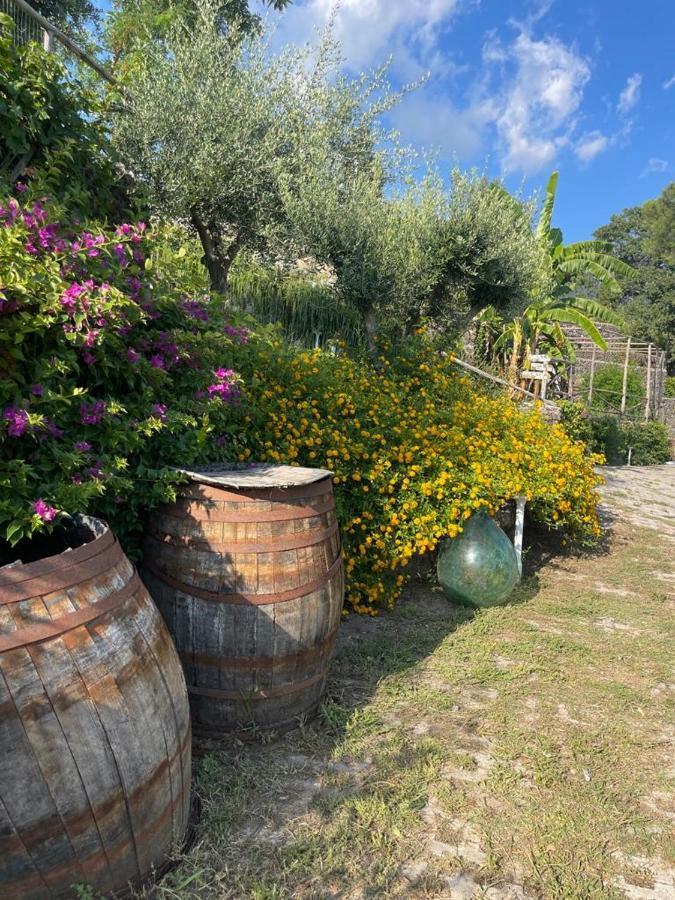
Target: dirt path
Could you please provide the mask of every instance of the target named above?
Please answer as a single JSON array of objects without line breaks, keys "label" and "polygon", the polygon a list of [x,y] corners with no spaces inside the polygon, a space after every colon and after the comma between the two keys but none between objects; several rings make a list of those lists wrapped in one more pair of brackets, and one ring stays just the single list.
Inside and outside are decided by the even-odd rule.
[{"label": "dirt path", "polygon": [[319,720],[275,742],[233,746],[202,758],[196,777],[205,808],[196,847],[157,891],[160,897],[269,900],[284,898],[426,898],[513,900],[520,898],[670,900],[675,896],[675,686],[673,652],[675,634],[674,497],[675,466],[649,469],[607,469],[604,516],[611,529],[604,549],[588,556],[570,556],[559,546],[537,543],[526,558],[526,577],[509,605],[476,613],[450,605],[427,572],[421,571],[394,612],[373,620],[353,616],[344,624],[325,702]]},{"label": "dirt path", "polygon": [[675,538],[675,463],[658,466],[644,467],[603,467],[599,470],[603,475],[606,482],[602,490],[604,508],[610,512],[619,513],[640,526],[654,528],[669,537]]}]

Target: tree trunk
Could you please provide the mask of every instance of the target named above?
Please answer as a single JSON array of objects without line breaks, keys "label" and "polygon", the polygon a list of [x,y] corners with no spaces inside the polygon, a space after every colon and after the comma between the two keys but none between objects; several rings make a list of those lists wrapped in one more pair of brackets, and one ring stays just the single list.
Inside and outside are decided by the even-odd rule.
[{"label": "tree trunk", "polygon": [[205,222],[197,211],[193,209],[191,216],[192,222],[200,239],[204,253],[203,262],[208,272],[212,291],[223,294],[227,293],[227,281],[230,268],[240,248],[240,237],[236,235],[228,240],[223,231],[222,227],[211,221]]},{"label": "tree trunk", "polygon": [[369,351],[375,356],[377,349],[375,338],[377,325],[376,315],[374,310],[371,306],[367,312],[365,318],[365,327]]}]

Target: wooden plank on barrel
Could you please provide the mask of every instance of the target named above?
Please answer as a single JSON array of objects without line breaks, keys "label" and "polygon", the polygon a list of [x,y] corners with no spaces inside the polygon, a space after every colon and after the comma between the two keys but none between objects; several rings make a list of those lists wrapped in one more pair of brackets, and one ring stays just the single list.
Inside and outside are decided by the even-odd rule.
[{"label": "wooden plank on barrel", "polygon": [[181,468],[177,470],[187,475],[195,482],[218,487],[227,487],[243,490],[255,490],[263,488],[277,489],[312,484],[330,477],[332,473],[326,469],[270,464],[215,464],[208,466],[187,469]]},{"label": "wooden plank on barrel", "polygon": [[[11,893],[5,893],[6,900],[21,900],[26,896],[41,897],[47,897],[49,892],[48,886],[40,874],[31,856],[23,843],[15,826],[0,796],[0,885],[12,885]],[[0,794],[1,794],[2,778],[0,774]]]},{"label": "wooden plank on barrel", "polygon": [[111,615],[87,626],[94,641],[99,647],[101,657],[112,672],[119,697],[127,711],[124,721],[107,697],[98,692],[98,683],[89,685],[89,691],[97,693],[98,707],[125,789],[125,796],[132,824],[137,857],[141,873],[148,872],[170,842],[170,833],[167,829],[166,816],[171,804],[167,749],[164,735],[156,725],[158,717],[157,698],[149,688],[148,679],[153,663],[145,653],[145,643],[128,612],[134,602],[132,598],[120,608],[118,615]]},{"label": "wooden plank on barrel", "polygon": [[171,796],[170,803],[173,831],[171,843],[180,841],[187,823],[189,806],[191,756],[189,744],[190,728],[188,708],[185,702],[185,688],[179,664],[159,615],[147,592],[143,589],[133,599],[133,623],[144,639],[147,656],[155,663],[146,667],[146,678],[151,697],[157,698],[156,718],[164,733]]}]

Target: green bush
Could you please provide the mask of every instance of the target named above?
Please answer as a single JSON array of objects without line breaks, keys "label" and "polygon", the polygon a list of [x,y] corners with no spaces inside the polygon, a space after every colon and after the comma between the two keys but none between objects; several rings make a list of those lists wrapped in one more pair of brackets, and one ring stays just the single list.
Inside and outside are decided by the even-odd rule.
[{"label": "green bush", "polygon": [[626,463],[625,447],[622,432],[617,418],[610,414],[603,414],[590,417],[591,435],[590,448],[593,452],[603,454],[608,465],[620,465]]},{"label": "green bush", "polygon": [[[581,441],[591,447],[593,443],[593,429],[591,420],[587,408],[583,403],[563,400],[557,403],[561,410],[561,417],[560,422],[563,427],[570,438],[575,441]],[[599,450],[597,452],[604,452]]]},{"label": "green bush", "polygon": [[665,380],[665,396],[669,398],[675,398],[675,376],[667,376]]},{"label": "green bush", "polygon": [[78,79],[76,70],[67,69],[56,54],[46,52],[35,41],[22,44],[14,42],[14,23],[10,17],[0,13],[0,188],[9,189],[18,178],[30,182],[32,197],[48,195],[82,218],[97,216],[123,216],[127,207],[119,176],[114,169],[112,151],[99,115],[102,105],[100,96]]},{"label": "green bush", "polygon": [[669,430],[663,423],[655,421],[638,423],[626,423],[621,430],[627,460],[628,448],[632,448],[631,459],[631,465],[653,465],[665,463],[671,460],[671,452]]},{"label": "green bush", "polygon": [[[619,410],[621,405],[624,369],[621,365],[611,363],[599,366],[595,369],[591,406],[593,410]],[[645,395],[645,388],[642,379],[635,366],[631,365],[628,371],[626,397],[626,408],[629,412],[638,410],[644,405]],[[589,385],[589,375],[585,375],[583,381],[584,386],[587,392]]]}]

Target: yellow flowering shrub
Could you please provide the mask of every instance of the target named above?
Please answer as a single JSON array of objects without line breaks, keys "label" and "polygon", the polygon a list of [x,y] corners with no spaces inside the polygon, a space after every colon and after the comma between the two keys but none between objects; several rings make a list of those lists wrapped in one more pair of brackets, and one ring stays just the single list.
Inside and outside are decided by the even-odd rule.
[{"label": "yellow flowering shrub", "polygon": [[444,536],[456,536],[471,513],[482,506],[493,512],[515,495],[526,495],[538,520],[560,526],[584,538],[599,534],[596,510],[598,478],[582,444],[571,441],[561,426],[547,424],[536,409],[522,412],[509,398],[484,394],[460,374],[450,358],[438,354],[418,340],[401,356],[382,355],[373,363],[319,351],[297,351],[278,341],[266,342],[253,338],[234,362],[243,379],[247,397],[232,441],[239,461],[255,460],[323,467],[333,470],[338,514],[342,528],[349,604],[357,612],[374,614],[378,607],[392,606],[405,580],[405,568],[413,555],[433,550]]}]

